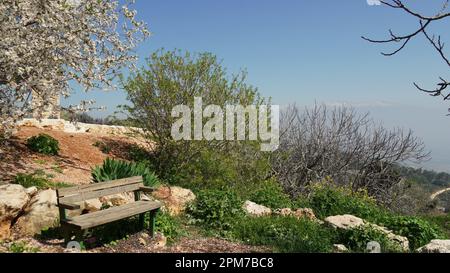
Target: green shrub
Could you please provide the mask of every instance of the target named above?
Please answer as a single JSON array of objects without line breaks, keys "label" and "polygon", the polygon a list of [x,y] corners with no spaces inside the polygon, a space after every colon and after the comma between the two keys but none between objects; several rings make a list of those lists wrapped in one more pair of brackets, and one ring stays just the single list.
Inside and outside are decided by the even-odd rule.
[{"label": "green shrub", "polygon": [[39,189],[46,189],[50,188],[55,189],[67,187],[70,187],[71,185],[65,183],[59,182],[52,182],[50,181],[45,177],[35,172],[36,173],[30,174],[20,173],[15,176],[14,181],[15,182],[12,183],[21,185],[26,188],[33,187],[35,187]]},{"label": "green shrub", "polygon": [[271,180],[263,183],[260,188],[251,195],[250,200],[258,204],[263,205],[269,207],[273,209],[288,208],[292,206],[292,203],[288,195],[285,194],[282,188],[276,181]]},{"label": "green shrub", "polygon": [[354,192],[349,188],[336,186],[330,180],[313,185],[310,190],[311,190],[308,200],[309,205],[314,211],[317,216],[322,219],[334,215],[351,214],[369,221],[371,221],[382,217],[388,212],[376,204],[375,200],[371,198],[364,192]]},{"label": "green shrub", "polygon": [[31,247],[27,245],[27,243],[20,241],[22,242],[14,242],[10,245],[9,250],[12,253],[35,253],[39,251],[39,248],[35,247]]},{"label": "green shrub", "polygon": [[243,215],[242,205],[243,203],[241,199],[232,191],[218,190],[203,190],[198,193],[196,201],[188,206],[188,213],[193,218],[194,222],[204,226],[210,228],[226,231],[230,230],[237,219]]},{"label": "green shrub", "polygon": [[400,245],[388,239],[387,235],[384,233],[375,229],[370,226],[367,225],[348,230],[339,231],[340,236],[339,242],[343,244],[351,250],[349,251],[362,253],[366,251],[367,244],[372,241],[378,242],[381,246],[381,250],[383,253],[402,252],[402,249]]},{"label": "green shrub", "polygon": [[[260,141],[173,141],[170,125],[180,119],[171,115],[174,105],[193,105],[195,97],[201,97],[204,105],[217,105],[225,109],[226,105],[237,104],[244,106],[270,104],[269,100],[263,99],[255,88],[246,82],[246,73],[242,72],[232,75],[228,75],[220,60],[212,54],[208,53],[192,54],[178,50],[170,51],[160,50],[151,54],[147,60],[146,66],[132,74],[128,79],[122,79],[123,86],[130,104],[120,107],[127,113],[134,127],[143,128],[137,134],[156,145],[148,159],[151,163],[157,175],[169,184],[189,187],[193,189],[218,189],[224,186],[229,186],[238,191],[250,193],[249,188],[266,178],[271,169],[268,163],[268,153],[261,152]],[[139,152],[131,156],[141,159],[143,155]],[[193,128],[183,128],[187,130]]]},{"label": "green shrub", "polygon": [[150,153],[145,149],[137,145],[131,145],[129,148],[128,154],[128,158],[133,161],[136,162],[143,162],[148,161],[150,157]]},{"label": "green shrub", "polygon": [[438,215],[428,216],[424,216],[425,219],[439,227],[446,235],[446,238],[449,239],[450,237],[450,214],[445,214],[447,215]]},{"label": "green shrub", "polygon": [[48,155],[57,155],[60,149],[59,148],[59,143],[57,140],[50,136],[46,134],[39,134],[38,136],[34,136],[28,139],[26,144],[28,148],[35,152],[36,152]]},{"label": "green shrub", "polygon": [[146,164],[142,163],[137,163],[129,162],[107,158],[103,163],[103,165],[95,167],[92,171],[93,182],[101,182],[114,180],[136,176],[143,176],[144,184],[147,186],[154,186],[160,183],[156,175],[148,168]]},{"label": "green shrub", "polygon": [[156,220],[156,231],[161,232],[167,238],[169,242],[172,242],[179,237],[185,234],[180,221],[179,219],[174,217],[167,213],[158,213]]},{"label": "green shrub", "polygon": [[234,226],[232,234],[235,238],[252,245],[258,245],[271,246],[276,251],[287,253],[326,253],[332,251],[333,241],[336,236],[336,232],[332,229],[315,222],[305,219],[297,219],[293,217],[244,217]]},{"label": "green shrub", "polygon": [[415,216],[389,216],[391,217],[386,217],[380,221],[383,225],[397,234],[407,237],[409,241],[411,250],[414,250],[428,244],[431,240],[445,237],[444,233],[435,225],[419,217]]}]

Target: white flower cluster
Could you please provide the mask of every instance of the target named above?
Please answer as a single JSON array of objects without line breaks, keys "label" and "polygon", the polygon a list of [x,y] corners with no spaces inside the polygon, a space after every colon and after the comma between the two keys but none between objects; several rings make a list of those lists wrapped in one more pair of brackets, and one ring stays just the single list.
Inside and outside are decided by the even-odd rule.
[{"label": "white flower cluster", "polygon": [[[136,19],[136,11],[130,8],[135,0],[47,0],[43,1],[29,0],[0,0],[0,135],[9,132],[17,121],[34,111],[41,111],[33,107],[45,108],[46,101],[57,96],[69,96],[71,92],[72,82],[76,83],[87,91],[96,88],[114,88],[112,82],[123,68],[133,68],[136,57],[133,53],[135,46],[149,35],[146,25]],[[43,104],[30,104],[32,97],[39,97]],[[86,105],[86,102],[80,104],[80,108]]]}]

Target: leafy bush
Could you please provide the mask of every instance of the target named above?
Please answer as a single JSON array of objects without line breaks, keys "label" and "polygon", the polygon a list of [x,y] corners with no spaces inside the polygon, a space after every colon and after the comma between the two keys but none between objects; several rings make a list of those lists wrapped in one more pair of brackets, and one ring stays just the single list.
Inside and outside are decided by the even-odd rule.
[{"label": "leafy bush", "polygon": [[27,243],[26,243],[22,241],[18,242],[14,242],[10,245],[9,250],[12,253],[35,253],[39,251],[40,249],[36,247],[31,247],[27,245]]},{"label": "leafy bush", "polygon": [[18,184],[21,185],[26,188],[33,187],[35,187],[39,189],[46,189],[50,188],[55,189],[67,187],[70,187],[71,185],[65,183],[59,182],[52,182],[50,181],[45,177],[36,173],[32,174],[30,174],[18,173],[14,179],[14,184]]},{"label": "leafy bush", "polygon": [[169,242],[173,242],[176,239],[181,236],[185,233],[182,227],[181,223],[179,219],[174,217],[167,213],[158,213],[156,220],[156,231],[161,232],[167,238]]},{"label": "leafy bush", "polygon": [[444,238],[445,236],[443,232],[439,228],[433,224],[419,217],[409,216],[393,216],[389,217],[385,217],[382,221],[383,225],[393,231],[395,233],[407,237],[409,241],[411,249],[415,250],[416,249],[425,245],[434,239]]},{"label": "leafy bush", "polygon": [[308,199],[309,204],[319,218],[324,218],[333,215],[351,214],[376,224],[386,227],[391,230],[396,234],[404,236],[408,238],[412,249],[418,248],[428,243],[430,240],[443,237],[442,231],[436,226],[422,218],[415,216],[405,216],[397,215],[380,206],[377,205],[375,201],[364,193],[359,192],[357,193],[353,192],[349,189],[341,187],[337,187],[327,182],[320,183],[312,187],[310,195]]},{"label": "leafy bush", "polygon": [[138,163],[128,162],[107,158],[103,163],[103,165],[95,167],[92,171],[93,182],[101,182],[108,181],[125,178],[136,176],[143,176],[144,184],[147,186],[154,186],[160,183],[156,175],[148,168],[146,164],[142,163]]},{"label": "leafy bush", "polygon": [[375,241],[381,244],[381,250],[383,253],[398,252],[402,252],[401,246],[390,240],[388,238],[386,234],[379,231],[370,226],[366,225],[357,228],[343,231],[339,231],[340,243],[341,243],[348,247],[350,251],[357,252],[365,252],[368,242]]},{"label": "leafy bush", "polygon": [[254,245],[262,245],[274,247],[276,251],[288,253],[322,253],[331,252],[334,239],[336,235],[335,231],[320,224],[306,219],[297,219],[293,217],[244,217],[234,227],[232,233],[235,238],[247,243]]},{"label": "leafy bush", "polygon": [[187,211],[194,220],[194,222],[202,225],[206,227],[226,231],[230,230],[233,225],[239,217],[243,215],[242,205],[243,203],[241,199],[232,191],[218,190],[204,190],[199,192],[195,203],[190,204]]},{"label": "leafy bush", "polygon": [[[172,136],[172,125],[179,119],[171,115],[174,106],[182,104],[192,106],[196,97],[201,97],[204,105],[217,105],[225,109],[225,105],[234,105],[238,104],[244,106],[266,104],[258,92],[256,88],[246,83],[246,73],[243,72],[229,76],[217,57],[209,53],[203,53],[192,55],[187,52],[158,50],[148,58],[146,66],[141,69],[122,82],[130,103],[121,107],[128,116],[134,127],[142,128],[141,132],[135,132],[148,141],[155,143],[155,149],[148,158],[157,174],[168,183],[183,186],[188,185],[192,189],[218,189],[225,185],[232,187],[238,186],[248,190],[248,186],[263,181],[270,169],[267,163],[268,155],[261,152],[259,141],[175,141]],[[193,128],[183,128],[187,130]]]},{"label": "leafy bush", "polygon": [[322,219],[333,215],[351,214],[370,221],[384,216],[388,211],[378,206],[375,201],[363,192],[353,192],[350,188],[344,187],[339,187],[333,184],[329,179],[325,181],[311,186],[311,191],[308,199],[309,205],[314,211],[317,216]]},{"label": "leafy bush", "polygon": [[137,145],[131,145],[129,148],[128,154],[128,158],[133,161],[136,162],[144,162],[148,161],[150,157],[150,153],[145,149]]},{"label": "leafy bush", "polygon": [[445,214],[447,215],[426,216],[424,217],[425,219],[439,227],[446,235],[447,240],[449,237],[450,239],[450,214]]},{"label": "leafy bush", "polygon": [[288,195],[285,194],[282,188],[276,181],[271,180],[263,183],[260,188],[251,195],[250,200],[256,203],[275,209],[284,208],[288,208],[292,206],[292,203]]},{"label": "leafy bush", "polygon": [[48,155],[57,155],[60,149],[59,147],[59,143],[57,140],[50,136],[46,134],[39,134],[38,136],[34,136],[28,139],[26,144],[28,148],[35,152],[36,152]]}]

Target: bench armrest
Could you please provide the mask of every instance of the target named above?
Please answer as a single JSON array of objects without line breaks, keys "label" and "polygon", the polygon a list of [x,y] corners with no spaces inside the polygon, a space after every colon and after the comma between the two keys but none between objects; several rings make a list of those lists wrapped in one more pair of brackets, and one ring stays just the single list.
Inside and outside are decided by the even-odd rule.
[{"label": "bench armrest", "polygon": [[71,210],[76,210],[81,208],[80,205],[67,203],[61,202],[63,203],[59,203],[58,206],[60,208]]},{"label": "bench armrest", "polygon": [[151,193],[156,190],[156,188],[150,187],[140,187],[139,190],[140,191],[147,193]]}]

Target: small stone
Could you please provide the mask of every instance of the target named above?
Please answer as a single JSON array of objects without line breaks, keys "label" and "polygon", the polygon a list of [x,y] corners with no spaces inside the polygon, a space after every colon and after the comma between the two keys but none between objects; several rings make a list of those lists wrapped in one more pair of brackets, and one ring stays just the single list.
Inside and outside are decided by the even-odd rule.
[{"label": "small stone", "polygon": [[26,193],[31,196],[35,195],[38,191],[37,187],[33,187],[35,186],[28,188],[26,189]]},{"label": "small stone", "polygon": [[147,243],[145,239],[141,237],[140,237],[138,241],[139,241],[140,245],[145,246],[147,245]]},{"label": "small stone", "polygon": [[344,253],[349,252],[348,248],[345,245],[341,244],[334,244],[333,247],[333,252],[336,253]]},{"label": "small stone", "polygon": [[372,242],[367,243],[366,252],[371,253],[381,253],[381,247],[380,243],[379,243],[375,241],[370,241]]}]

